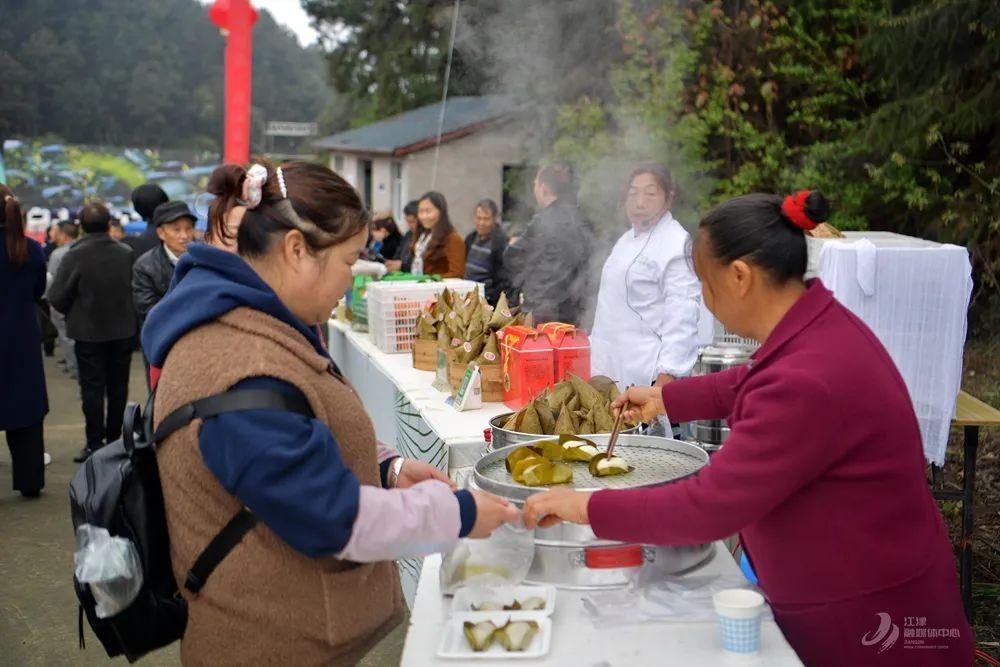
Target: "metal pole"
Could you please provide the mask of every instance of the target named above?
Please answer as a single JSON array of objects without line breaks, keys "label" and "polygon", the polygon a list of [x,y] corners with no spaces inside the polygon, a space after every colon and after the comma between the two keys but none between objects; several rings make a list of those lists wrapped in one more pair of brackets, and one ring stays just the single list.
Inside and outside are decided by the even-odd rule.
[{"label": "metal pole", "polygon": [[435,189],[437,175],[440,146],[446,109],[451,68],[457,29],[457,24],[460,6],[460,0],[455,0],[451,30],[450,41],[446,67],[442,99],[438,122],[438,126],[433,163],[432,172],[431,189]]}]

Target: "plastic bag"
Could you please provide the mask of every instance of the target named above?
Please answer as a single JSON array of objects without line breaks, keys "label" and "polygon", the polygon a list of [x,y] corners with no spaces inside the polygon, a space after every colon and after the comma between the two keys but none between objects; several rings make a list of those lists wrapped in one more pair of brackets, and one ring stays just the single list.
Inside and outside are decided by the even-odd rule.
[{"label": "plastic bag", "polygon": [[503,525],[496,529],[488,539],[461,539],[454,550],[444,555],[440,572],[440,585],[444,594],[452,594],[460,587],[467,585],[486,585],[521,584],[528,573],[534,556],[534,531],[526,529],[521,523]]},{"label": "plastic bag", "polygon": [[75,576],[80,583],[88,584],[96,602],[95,611],[99,618],[107,618],[115,615],[127,608],[136,598],[143,584],[143,575],[139,555],[135,546],[131,541],[120,537],[112,537],[107,529],[82,523],[76,531],[76,550],[74,554]]},{"label": "plastic bag", "polygon": [[[678,576],[640,576],[628,587],[616,590],[592,593],[583,599],[584,609],[594,622],[603,626],[631,624],[647,622],[714,622],[716,618],[712,597],[718,591],[735,588],[752,588],[742,575],[692,574]],[[763,618],[772,618],[770,608],[765,608]]]}]

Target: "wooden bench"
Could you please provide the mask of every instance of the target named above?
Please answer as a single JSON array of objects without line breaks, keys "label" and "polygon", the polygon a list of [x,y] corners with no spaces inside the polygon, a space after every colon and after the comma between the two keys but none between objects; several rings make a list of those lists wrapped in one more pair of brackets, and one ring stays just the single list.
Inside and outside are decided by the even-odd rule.
[{"label": "wooden bench", "polygon": [[963,446],[964,454],[962,484],[960,490],[952,491],[944,488],[941,468],[932,464],[932,489],[935,499],[941,501],[959,501],[961,509],[960,557],[959,562],[961,592],[966,613],[971,624],[973,620],[972,607],[972,593],[974,518],[975,471],[981,428],[1000,426],[1000,411],[965,392],[961,391],[958,397],[952,427],[961,427],[964,431]]}]

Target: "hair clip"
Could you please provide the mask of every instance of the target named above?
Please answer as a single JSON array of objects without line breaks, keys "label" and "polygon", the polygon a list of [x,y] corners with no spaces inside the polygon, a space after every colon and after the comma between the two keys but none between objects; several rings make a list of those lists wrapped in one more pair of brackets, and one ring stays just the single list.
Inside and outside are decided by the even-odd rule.
[{"label": "hair clip", "polygon": [[287,190],[281,166],[276,169],[279,187],[283,198],[288,199]]}]

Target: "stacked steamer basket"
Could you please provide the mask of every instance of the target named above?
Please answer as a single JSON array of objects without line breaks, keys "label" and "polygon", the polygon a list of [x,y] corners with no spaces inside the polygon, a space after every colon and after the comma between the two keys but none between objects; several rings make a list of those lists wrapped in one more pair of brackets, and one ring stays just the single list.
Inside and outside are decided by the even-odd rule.
[{"label": "stacked steamer basket", "polygon": [[[534,558],[526,582],[572,589],[598,589],[622,587],[628,584],[641,568],[652,566],[660,573],[670,574],[692,569],[706,562],[712,553],[712,544],[672,547],[653,547],[598,539],[589,526],[563,523],[553,527],[535,529]],[[631,488],[659,485],[693,475],[709,462],[707,453],[697,446],[680,441],[650,436],[621,434],[614,453],[624,458],[634,469],[627,474],[603,477],[591,476],[585,464],[573,466],[573,481],[567,486],[584,491]],[[490,452],[475,465],[470,486],[505,498],[520,506],[530,496],[549,487],[529,487],[515,482],[505,467],[506,456],[522,445],[509,445]],[[585,437],[602,448],[607,446],[608,435],[589,435]],[[550,439],[537,438],[524,444]]]}]

